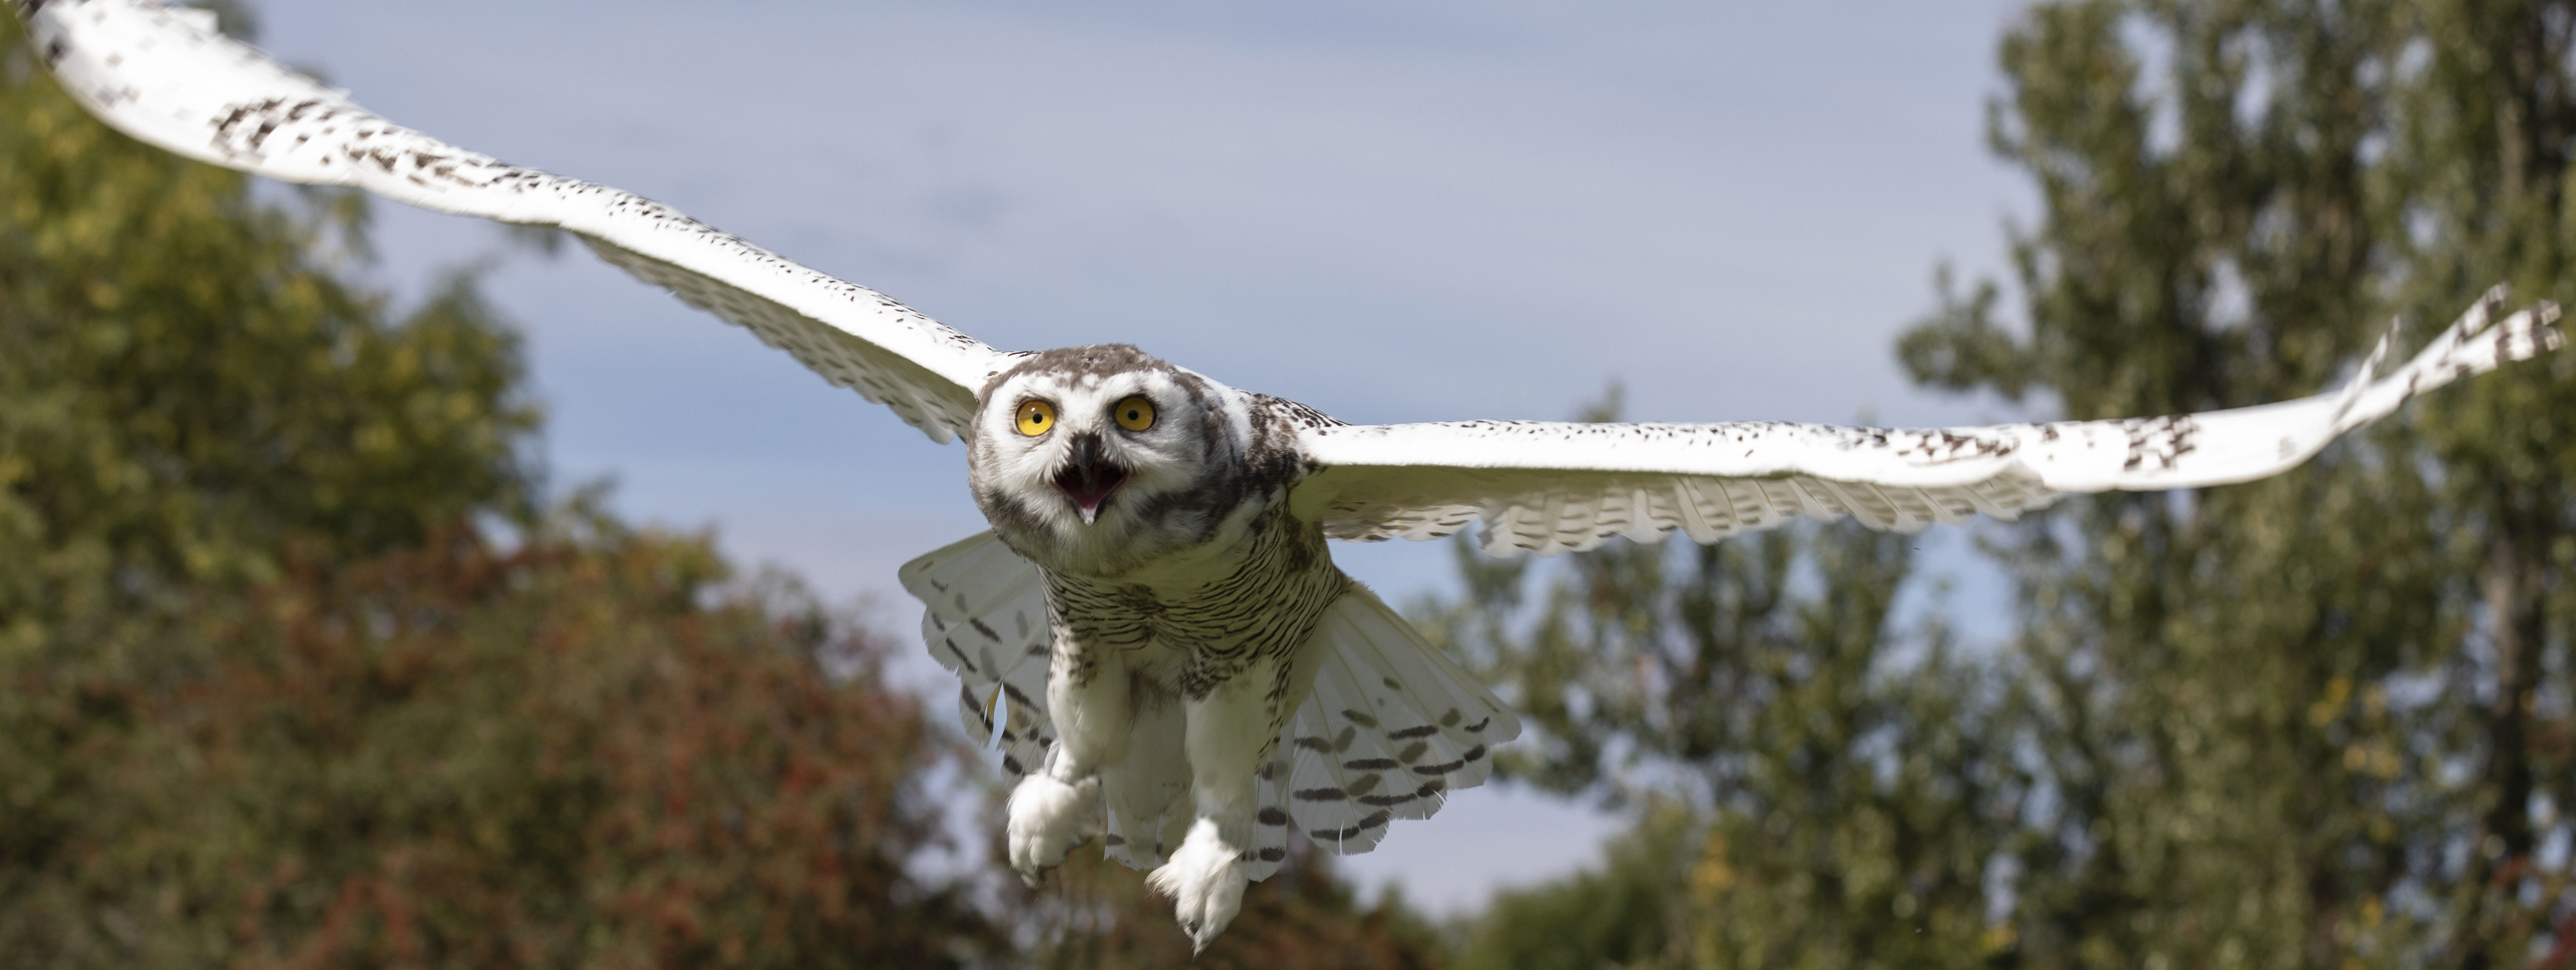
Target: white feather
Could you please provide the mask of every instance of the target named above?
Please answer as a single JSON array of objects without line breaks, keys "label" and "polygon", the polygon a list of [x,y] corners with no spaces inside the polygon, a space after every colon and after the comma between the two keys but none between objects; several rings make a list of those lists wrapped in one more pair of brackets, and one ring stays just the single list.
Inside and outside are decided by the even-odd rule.
[{"label": "white feather", "polygon": [[1528,549],[1543,555],[1587,549],[1616,534],[1648,542],[1678,528],[1702,543],[1803,515],[1824,520],[1850,516],[1872,527],[1908,531],[1981,513],[2008,519],[2069,492],[2195,488],[2271,476],[2306,461],[2338,435],[2392,412],[2414,395],[2561,346],[2556,307],[2545,302],[2487,327],[2505,294],[2490,294],[2395,373],[2377,378],[2387,338],[2342,392],[2253,407],[2172,417],[1935,429],[1880,429],[1766,422],[1707,424],[1597,424],[1518,421],[1311,427],[1300,431],[1300,448],[1323,469],[1298,485],[1291,509],[1341,540],[1436,539],[1481,521],[1486,551],[1506,557]]},{"label": "white feather", "polygon": [[964,432],[976,408],[975,390],[1018,358],[987,347],[875,291],[827,276],[631,193],[502,162],[385,121],[355,101],[215,31],[212,14],[143,0],[54,0],[26,13],[32,40],[66,90],[107,123],[147,143],[198,160],[290,182],[353,186],[436,211],[572,230],[611,262],[785,349],[829,380],[885,405],[942,443]]},{"label": "white feather", "polygon": [[1181,835],[1192,818],[1190,793],[1191,769],[1181,745],[1186,728],[1183,709],[1175,702],[1141,704],[1136,708],[1126,759],[1100,769],[1106,816],[1104,848],[1107,857],[1140,871],[1160,867],[1180,845]]},{"label": "white feather", "polygon": [[1322,847],[1345,854],[1370,851],[1384,838],[1391,820],[1430,818],[1453,790],[1480,785],[1490,774],[1492,747],[1516,738],[1521,724],[1500,701],[1366,588],[1356,585],[1329,609],[1306,650],[1318,659],[1313,688],[1290,721],[1278,747],[1290,764],[1287,809],[1297,828]]},{"label": "white feather", "polygon": [[1035,566],[1012,552],[989,530],[914,559],[898,569],[898,581],[926,607],[921,630],[932,657],[961,678],[960,718],[971,738],[999,745],[1006,769],[1016,776],[1038,769],[1056,737],[1046,709],[1048,667],[1051,649],[1041,574]]}]

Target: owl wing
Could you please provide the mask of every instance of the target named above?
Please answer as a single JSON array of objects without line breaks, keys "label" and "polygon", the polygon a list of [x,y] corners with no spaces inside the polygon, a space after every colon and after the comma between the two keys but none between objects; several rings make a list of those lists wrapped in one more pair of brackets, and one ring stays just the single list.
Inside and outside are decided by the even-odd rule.
[{"label": "owl wing", "polygon": [[290,182],[353,186],[432,210],[569,230],[607,261],[691,304],[748,329],[838,385],[856,390],[943,443],[965,431],[976,407],[976,390],[1022,355],[1001,353],[877,292],[812,270],[659,204],[624,191],[502,162],[386,121],[349,98],[216,31],[212,13],[142,0],[55,0],[17,3],[34,45],[65,89],[103,121],[140,140],[193,159]]},{"label": "owl wing", "polygon": [[2376,376],[2390,343],[2385,337],[2352,381],[2339,392],[2261,406],[2158,418],[1905,430],[1762,422],[1711,424],[1604,424],[1494,421],[1366,426],[1306,422],[1297,443],[1315,471],[1295,488],[1291,509],[1337,539],[1438,538],[1481,522],[1483,549],[1498,556],[1584,551],[1617,534],[1649,543],[1678,528],[1700,543],[1779,524],[1798,514],[1827,521],[1848,515],[1873,528],[1909,531],[1982,513],[2008,519],[2068,492],[2193,488],[2273,476],[2304,461],[2340,434],[2390,413],[2420,392],[2561,346],[2556,306],[2542,303],[2489,326],[2505,295],[2499,286],[2395,373]]}]

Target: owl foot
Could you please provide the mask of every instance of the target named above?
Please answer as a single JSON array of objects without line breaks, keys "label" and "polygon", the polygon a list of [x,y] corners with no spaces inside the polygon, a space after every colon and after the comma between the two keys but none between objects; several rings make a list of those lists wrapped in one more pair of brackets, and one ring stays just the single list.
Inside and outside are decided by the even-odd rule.
[{"label": "owl foot", "polygon": [[1026,776],[1014,790],[1009,800],[1007,829],[1010,863],[1032,889],[1040,885],[1046,872],[1062,863],[1069,850],[1094,838],[1102,827],[1098,776],[1087,777],[1077,784],[1067,784],[1042,772]]},{"label": "owl foot", "polygon": [[1172,854],[1167,863],[1147,875],[1147,885],[1158,893],[1173,898],[1179,924],[1194,942],[1194,955],[1212,942],[1238,914],[1247,882],[1239,849],[1225,844],[1213,819],[1197,818],[1180,848]]}]

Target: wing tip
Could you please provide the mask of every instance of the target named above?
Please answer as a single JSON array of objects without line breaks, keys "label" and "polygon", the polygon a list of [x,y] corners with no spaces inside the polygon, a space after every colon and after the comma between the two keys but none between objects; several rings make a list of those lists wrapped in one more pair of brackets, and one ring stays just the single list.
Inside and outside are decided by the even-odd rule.
[{"label": "wing tip", "polygon": [[2538,349],[2535,353],[2555,351],[2564,347],[2566,342],[2564,334],[2554,326],[2562,317],[2561,306],[2554,301],[2541,299],[2526,311],[2532,313],[2534,342]]}]

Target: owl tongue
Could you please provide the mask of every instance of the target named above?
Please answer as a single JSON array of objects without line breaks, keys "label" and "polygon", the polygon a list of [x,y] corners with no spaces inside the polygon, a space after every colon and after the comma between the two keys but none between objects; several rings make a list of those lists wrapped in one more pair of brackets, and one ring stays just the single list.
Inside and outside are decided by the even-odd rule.
[{"label": "owl tongue", "polygon": [[1097,438],[1086,435],[1075,439],[1071,463],[1054,477],[1054,485],[1078,507],[1085,524],[1093,523],[1104,500],[1128,478],[1128,470],[1102,456]]}]

